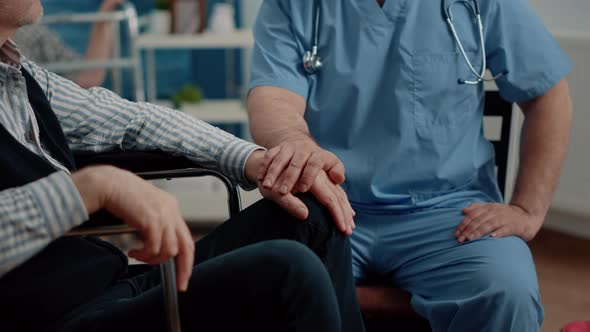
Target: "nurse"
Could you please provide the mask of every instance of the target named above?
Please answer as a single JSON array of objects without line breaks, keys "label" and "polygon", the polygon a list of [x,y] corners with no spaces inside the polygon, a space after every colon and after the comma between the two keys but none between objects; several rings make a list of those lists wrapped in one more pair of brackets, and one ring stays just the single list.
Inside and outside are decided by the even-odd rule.
[{"label": "nurse", "polygon": [[[427,0],[343,0],[335,1],[265,0],[254,28],[255,40],[248,106],[252,132],[256,142],[269,148],[267,167],[260,174],[265,186],[281,193],[307,191],[312,180],[319,176],[333,183],[333,189],[313,194],[333,197],[331,209],[341,230],[351,235],[355,281],[379,274],[411,293],[413,309],[430,321],[433,331],[539,331],[544,316],[533,261],[526,242],[533,238],[542,225],[554,191],[566,153],[572,109],[565,77],[572,64],[524,0],[449,1]],[[481,72],[489,68],[505,101],[519,103],[525,115],[521,144],[521,156],[515,191],[511,201],[504,203],[495,178],[493,148],[483,135],[482,123],[484,90]],[[356,213],[340,206],[347,195]],[[302,59],[308,49],[311,53],[304,66]],[[452,18],[453,30],[445,19]],[[322,65],[313,56],[321,56]]]}]

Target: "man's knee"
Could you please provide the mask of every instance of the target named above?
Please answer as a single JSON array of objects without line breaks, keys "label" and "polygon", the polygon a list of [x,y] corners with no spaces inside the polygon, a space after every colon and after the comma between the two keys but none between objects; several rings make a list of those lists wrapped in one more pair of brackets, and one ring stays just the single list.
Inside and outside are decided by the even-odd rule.
[{"label": "man's knee", "polygon": [[299,242],[288,240],[271,240],[259,244],[261,247],[261,254],[258,258],[261,264],[281,270],[281,271],[299,275],[307,274],[322,273],[323,266],[315,254],[307,247]]},{"label": "man's knee", "polygon": [[286,240],[273,240],[262,243],[262,253],[259,257],[261,265],[267,266],[275,276],[281,276],[282,284],[281,288],[289,293],[297,294],[298,293],[310,295],[315,292],[317,294],[324,293],[329,298],[333,291],[331,280],[326,269],[316,254],[315,254],[306,246],[294,241]]},{"label": "man's knee", "polygon": [[319,202],[312,194],[308,193],[300,194],[297,195],[303,202],[308,208],[309,214],[305,221],[307,223],[309,223],[313,226],[323,231],[328,232],[336,231],[334,221],[328,209]]},{"label": "man's knee", "polygon": [[477,302],[479,307],[485,309],[491,317],[496,316],[494,320],[505,323],[507,328],[514,323],[520,325],[524,328],[540,327],[544,318],[544,311],[541,303],[537,280],[535,273],[524,268],[518,268],[506,266],[490,266],[479,273],[473,283],[478,284],[476,287],[482,290],[478,296]]}]

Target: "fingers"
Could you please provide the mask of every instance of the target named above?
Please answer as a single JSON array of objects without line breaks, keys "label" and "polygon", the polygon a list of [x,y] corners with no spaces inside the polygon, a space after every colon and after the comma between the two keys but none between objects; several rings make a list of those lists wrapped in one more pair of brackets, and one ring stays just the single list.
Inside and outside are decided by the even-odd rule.
[{"label": "fingers", "polygon": [[339,198],[339,194],[334,189],[329,186],[334,184],[329,183],[325,180],[321,181],[317,181],[312,188],[313,195],[317,198],[319,202],[329,210],[338,229],[342,232],[348,234],[348,227],[342,208],[341,202]]},{"label": "fingers", "polygon": [[188,283],[192,272],[192,268],[194,260],[194,245],[189,229],[181,218],[180,221],[171,224],[160,233],[161,239],[161,247],[157,251],[152,251],[151,246],[147,240],[142,249],[129,251],[129,256],[136,259],[151,265],[163,264],[171,258],[175,258],[176,280],[179,291],[186,291],[188,287]]},{"label": "fingers", "polygon": [[343,164],[334,154],[329,152],[324,152],[327,154],[324,169],[327,173],[331,181],[336,184],[342,184],[345,180],[345,169]]},{"label": "fingers", "polygon": [[513,233],[510,226],[505,225],[492,232],[490,235],[495,238],[501,238],[512,234]]},{"label": "fingers", "polygon": [[455,235],[462,244],[467,240],[471,241],[479,239],[487,235],[494,237],[502,237],[510,235],[517,235],[522,237],[524,224],[522,217],[514,215],[511,211],[509,206],[503,204],[489,203],[478,203],[470,206],[463,211],[466,217],[457,228]]},{"label": "fingers", "polygon": [[[274,159],[278,154],[281,151],[280,146],[271,149],[266,152],[264,162],[260,170],[259,171],[259,175],[257,181],[259,182],[263,182],[267,175],[268,171],[269,168],[274,160]],[[271,188],[271,185],[268,185],[267,188]]]},{"label": "fingers", "polygon": [[144,246],[142,249],[133,252],[133,258],[137,259],[148,264],[153,265],[164,263],[166,261],[171,257],[177,256],[178,250],[178,244],[174,228],[172,225],[167,225],[160,231],[151,231],[158,239],[159,246],[157,247],[153,246],[153,241],[148,240],[144,242]]},{"label": "fingers", "polygon": [[193,271],[194,257],[195,254],[194,245],[190,232],[183,220],[182,223],[176,233],[178,240],[178,254],[175,259],[176,276],[178,288],[181,292],[185,292],[188,288],[188,284]]},{"label": "fingers", "polygon": [[307,206],[298,198],[291,193],[285,195],[275,196],[275,202],[276,202],[291,215],[301,220],[305,220],[308,217],[309,213]]},{"label": "fingers", "polygon": [[284,171],[280,178],[276,183],[273,189],[283,195],[291,192],[294,186],[300,177],[304,168],[306,169],[310,167],[309,166],[308,159],[310,158],[310,154],[305,152],[295,152],[290,161],[288,167]]},{"label": "fingers", "polygon": [[351,235],[353,230],[355,227],[353,220],[353,211],[347,198],[347,196],[343,190],[340,186],[335,185],[335,189],[337,192],[337,196],[339,200],[340,208],[342,212],[343,216],[343,220],[345,224],[346,228],[346,234]]},{"label": "fingers", "polygon": [[464,232],[464,231],[470,223],[481,215],[487,212],[487,205],[479,204],[474,204],[469,207],[463,210],[465,217],[461,223],[460,223],[456,229],[455,236],[459,237],[460,234]]},{"label": "fingers", "polygon": [[173,257],[177,257],[177,281],[180,289],[186,289],[191,272],[194,258],[194,244],[189,230],[181,216],[180,208],[175,197],[157,188],[148,182],[128,172],[112,168],[105,168],[101,170],[108,175],[106,179],[112,182],[108,187],[102,207],[120,218],[132,228],[137,230],[144,243],[141,248],[129,251],[129,256],[136,259],[149,264],[157,264],[162,263]]},{"label": "fingers", "polygon": [[457,240],[462,243],[467,240],[472,241],[476,240],[489,233],[483,233],[483,229],[479,229],[488,223],[488,227],[490,227],[492,223],[496,223],[498,219],[494,219],[496,215],[489,213],[484,213],[477,218],[472,221],[463,231]]},{"label": "fingers", "polygon": [[300,192],[307,192],[313,184],[322,169],[322,162],[321,157],[318,152],[314,152],[309,158],[306,165],[304,170],[300,178],[296,188]]},{"label": "fingers", "polygon": [[258,182],[259,190],[263,197],[273,201],[290,214],[300,220],[305,220],[308,216],[309,212],[307,206],[297,197],[290,193],[283,195],[263,187],[261,182]]},{"label": "fingers", "polygon": [[162,232],[160,223],[156,219],[152,219],[147,222],[144,229],[140,229],[140,233],[143,240],[144,241],[143,246],[141,249],[132,250],[129,252],[129,256],[140,261],[148,263],[151,259],[159,254],[162,243]]},{"label": "fingers", "polygon": [[291,192],[307,192],[312,185],[322,169],[326,172],[331,181],[337,185],[345,181],[345,171],[344,166],[337,156],[332,153],[315,146],[290,144],[282,144],[266,152],[264,163],[259,172],[258,181],[261,181],[264,188],[273,190],[284,195]]},{"label": "fingers", "polygon": [[292,159],[293,153],[292,148],[288,146],[280,148],[276,156],[269,161],[270,165],[268,167],[263,183],[264,188],[271,189],[274,185],[279,177]]}]

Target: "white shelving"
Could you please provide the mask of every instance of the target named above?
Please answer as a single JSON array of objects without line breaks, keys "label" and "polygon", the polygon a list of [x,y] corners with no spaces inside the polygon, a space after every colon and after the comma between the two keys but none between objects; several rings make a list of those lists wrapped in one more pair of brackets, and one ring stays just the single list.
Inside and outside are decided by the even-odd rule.
[{"label": "white shelving", "polygon": [[203,49],[248,48],[253,45],[254,39],[251,30],[237,30],[233,32],[225,34],[206,33],[198,34],[172,34],[168,35],[146,34],[140,36],[137,42],[137,46],[142,49]]},{"label": "white shelving", "polygon": [[136,61],[133,59],[119,58],[117,59],[113,59],[98,61],[84,61],[86,60],[63,62],[58,62],[43,64],[44,68],[52,72],[64,73],[90,69],[94,69],[103,68],[107,69],[118,68],[129,68],[133,69],[136,65]]},{"label": "white shelving", "polygon": [[[248,120],[247,112],[241,101],[234,99],[223,99],[219,100],[206,100],[197,104],[182,104],[179,110],[204,121],[212,123],[235,124],[247,124]],[[156,104],[167,107],[172,108],[172,104],[170,101],[158,100]]]},{"label": "white shelving", "polygon": [[[111,73],[113,82],[113,89],[119,96],[122,92],[122,77],[121,70],[124,69],[132,71],[134,84],[135,96],[136,101],[143,101],[145,97],[144,84],[139,49],[135,44],[139,34],[138,18],[135,7],[130,2],[123,2],[119,10],[110,12],[88,13],[68,13],[46,16],[42,19],[41,23],[46,25],[53,24],[70,24],[104,22],[112,22],[112,41],[110,47],[112,47],[112,58],[98,61],[89,61],[85,60],[64,62],[44,63],[40,65],[51,71],[63,74],[90,69],[112,69]],[[127,51],[123,56],[121,50],[121,30],[122,26],[126,32],[129,46]]]},{"label": "white shelving", "polygon": [[[140,35],[136,44],[137,49],[145,52],[146,66],[147,94],[148,101],[152,102],[156,101],[157,87],[155,52],[159,50],[184,49],[187,50],[211,49],[240,50],[250,49],[254,43],[254,38],[251,29],[240,29],[230,33],[219,34],[207,32],[200,34],[174,34],[164,35],[148,34]],[[233,82],[233,76],[231,68],[233,68],[232,57],[226,53],[226,82]],[[230,83],[229,87],[234,87]]]}]

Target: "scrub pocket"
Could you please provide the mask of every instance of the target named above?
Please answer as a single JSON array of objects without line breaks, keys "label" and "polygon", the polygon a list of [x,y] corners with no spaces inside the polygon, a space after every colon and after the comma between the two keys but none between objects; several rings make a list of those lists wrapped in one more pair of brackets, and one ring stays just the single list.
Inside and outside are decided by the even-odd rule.
[{"label": "scrub pocket", "polygon": [[[457,142],[462,136],[461,125],[467,124],[469,119],[475,115],[480,85],[459,84],[459,79],[470,79],[474,78],[460,53],[440,53],[438,54],[422,54],[414,55],[412,59],[413,73],[413,116],[418,138],[429,141],[436,145],[451,145]],[[470,59],[477,59],[475,53],[468,54]]]}]

